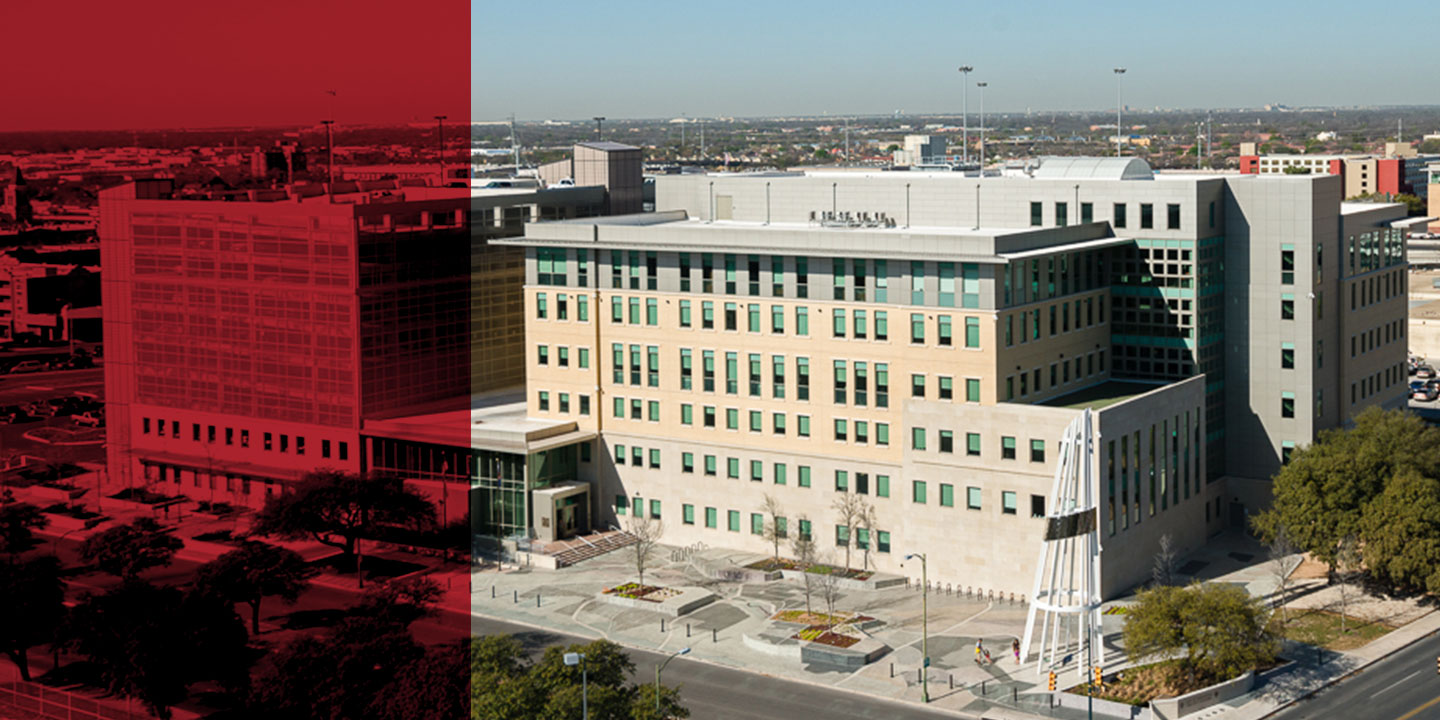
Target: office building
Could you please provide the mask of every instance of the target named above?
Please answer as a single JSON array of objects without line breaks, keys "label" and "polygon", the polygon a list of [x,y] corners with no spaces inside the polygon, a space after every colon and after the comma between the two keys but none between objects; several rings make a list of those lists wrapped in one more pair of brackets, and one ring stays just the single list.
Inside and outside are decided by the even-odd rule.
[{"label": "office building", "polygon": [[[1145,579],[1160,536],[1169,533],[1183,552],[1270,501],[1268,480],[1292,450],[1371,405],[1404,404],[1405,251],[1393,222],[1404,217],[1403,205],[1343,205],[1338,177],[1157,176],[1138,158],[1047,158],[1028,176],[978,179],[951,173],[782,173],[661,177],[655,214],[531,224],[523,238],[498,242],[526,248],[527,419],[576,424],[574,481],[589,484],[592,527],[620,524],[637,512],[664,519],[667,542],[770,552],[762,536],[766,494],[781,502],[788,532],[808,532],[828,548],[859,542],[873,568],[898,573],[904,553],[929,552],[931,579],[988,592],[1027,594],[1063,429],[1084,407],[1096,408],[1099,440],[1092,466],[1101,504],[1102,586],[1109,596]],[[865,494],[877,513],[870,526],[845,527],[830,508],[840,493]]]},{"label": "office building", "polygon": [[1243,148],[1239,161],[1241,174],[1324,174],[1340,176],[1343,180],[1344,198],[1372,195],[1414,194],[1424,199],[1428,194],[1426,166],[1440,160],[1440,156],[1419,154],[1407,143],[1386,143],[1384,153],[1379,156],[1371,155],[1245,154]]}]

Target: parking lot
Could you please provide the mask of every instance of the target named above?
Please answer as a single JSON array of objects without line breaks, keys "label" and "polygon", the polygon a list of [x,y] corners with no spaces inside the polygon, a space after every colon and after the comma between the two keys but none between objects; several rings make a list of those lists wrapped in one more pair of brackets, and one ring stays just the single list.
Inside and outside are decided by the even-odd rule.
[{"label": "parking lot", "polygon": [[[79,395],[88,400],[103,401],[103,368],[83,369],[0,375],[0,407],[19,406]],[[56,415],[0,424],[0,461],[16,453],[44,456],[50,449],[46,444],[24,436],[42,428],[54,428],[56,431],[41,431],[40,435],[52,434],[58,437],[68,434],[59,431],[83,430],[77,439],[92,438],[103,434],[78,425],[72,416]],[[103,463],[104,458],[104,445],[99,443],[68,446],[69,462]]]}]

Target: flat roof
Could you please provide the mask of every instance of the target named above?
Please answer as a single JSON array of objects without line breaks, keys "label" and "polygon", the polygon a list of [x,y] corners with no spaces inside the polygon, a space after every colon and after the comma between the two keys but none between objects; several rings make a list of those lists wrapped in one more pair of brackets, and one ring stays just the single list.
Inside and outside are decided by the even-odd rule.
[{"label": "flat roof", "polygon": [[556,420],[529,417],[524,388],[471,397],[468,409],[453,406],[464,399],[425,406],[418,406],[410,413],[379,419],[366,419],[362,424],[362,433],[371,436],[454,447],[467,445],[471,448],[525,454],[592,439],[596,433],[580,430],[574,420]]},{"label": "flat roof", "polygon": [[1041,406],[1083,409],[1088,407],[1097,410],[1125,401],[1169,384],[1161,381],[1150,382],[1123,380],[1108,380],[1101,383],[1037,403]]}]

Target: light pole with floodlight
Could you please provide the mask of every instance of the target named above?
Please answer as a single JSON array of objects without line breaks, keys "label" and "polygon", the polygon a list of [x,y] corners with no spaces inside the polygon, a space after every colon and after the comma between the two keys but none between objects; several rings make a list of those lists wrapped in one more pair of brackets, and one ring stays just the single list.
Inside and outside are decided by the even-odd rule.
[{"label": "light pole with floodlight", "polygon": [[1122,76],[1126,72],[1126,68],[1122,67],[1116,67],[1113,71],[1117,79],[1117,127],[1116,131],[1117,157],[1121,157],[1121,113],[1122,107],[1121,94]]},{"label": "light pole with floodlight", "polygon": [[963,162],[968,165],[968,74],[973,71],[973,66],[963,65],[957,69],[964,77],[962,84],[962,136]]},{"label": "light pole with floodlight", "polygon": [[984,89],[988,86],[988,82],[978,82],[977,85],[981,90],[980,97],[980,115],[981,119],[980,126],[980,177],[984,177],[985,157],[985,135],[984,112]]},{"label": "light pole with floodlight", "polygon": [[661,673],[665,666],[672,660],[679,656],[690,653],[691,648],[685,647],[669,656],[664,662],[657,666],[656,670],[655,693],[657,714],[660,709]]},{"label": "light pole with floodlight", "polygon": [[906,555],[901,564],[918,557],[922,565],[922,702],[929,703],[928,688],[928,669],[929,665],[928,646],[928,580],[927,559],[925,553],[914,553]]},{"label": "light pole with floodlight", "polygon": [[582,720],[588,720],[588,686],[587,667],[583,664],[586,657],[585,653],[565,653],[563,657],[564,665],[569,666],[581,665],[582,671]]}]

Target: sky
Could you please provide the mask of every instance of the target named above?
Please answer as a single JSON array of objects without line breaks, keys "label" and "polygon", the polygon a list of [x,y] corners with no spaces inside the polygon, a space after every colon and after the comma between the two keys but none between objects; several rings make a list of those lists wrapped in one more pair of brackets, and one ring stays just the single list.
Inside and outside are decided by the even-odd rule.
[{"label": "sky", "polygon": [[974,66],[967,92],[969,111],[978,112],[979,92],[973,83],[986,80],[986,111],[1113,109],[1116,102],[1115,66],[1124,66],[1123,102],[1132,107],[1253,107],[1265,104],[1350,106],[1440,103],[1440,72],[1425,69],[1426,44],[1406,28],[1440,27],[1440,3],[1424,2],[1388,7],[1329,0],[1184,3],[1126,0],[1102,2],[861,2],[854,0],[731,0],[725,3],[565,0],[537,3],[472,0],[472,115],[476,120],[525,119],[699,117],[960,112],[963,100],[960,64]]},{"label": "sky", "polygon": [[469,111],[469,0],[428,0],[402,4],[391,0],[244,0],[240,2],[181,0],[34,2],[12,0],[0,3],[0,27],[4,27],[7,64],[0,130],[127,129],[295,124],[312,125],[329,116],[331,99],[326,90],[335,90],[334,111],[338,123],[432,122],[435,113],[463,119]]}]

